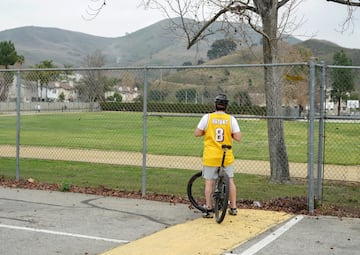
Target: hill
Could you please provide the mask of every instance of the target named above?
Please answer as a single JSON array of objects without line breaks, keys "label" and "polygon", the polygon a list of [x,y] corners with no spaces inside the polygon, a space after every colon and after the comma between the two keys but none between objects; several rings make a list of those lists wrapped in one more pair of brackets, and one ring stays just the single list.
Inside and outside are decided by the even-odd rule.
[{"label": "hill", "polygon": [[39,27],[30,26],[6,30],[0,32],[0,41],[12,41],[18,53],[25,57],[25,66],[32,66],[44,60],[52,60],[57,65],[61,67],[65,64],[70,64],[75,67],[81,67],[85,57],[98,50],[102,51],[106,58],[106,66],[140,66],[152,64],[153,65],[180,65],[187,61],[194,61],[201,58],[206,58],[206,54],[209,46],[206,42],[202,42],[200,46],[187,50],[185,40],[173,31],[169,31],[171,24],[169,20],[164,20],[137,31],[121,37],[109,38],[102,37],[55,28]]},{"label": "hill", "polygon": [[[102,51],[106,58],[106,66],[130,66],[159,65],[181,65],[185,62],[191,62],[195,64],[200,60],[207,60],[207,52],[214,41],[224,37],[224,34],[216,33],[189,50],[186,49],[186,42],[183,36],[171,28],[172,23],[167,19],[121,37],[110,38],[95,36],[87,34],[55,28],[38,27],[30,26],[6,30],[0,32],[0,41],[12,41],[16,48],[17,52],[25,57],[24,67],[32,66],[44,60],[52,60],[57,66],[62,67],[66,64],[75,67],[82,67],[84,58],[97,50]],[[315,40],[310,40],[303,42],[293,37],[289,37],[287,40],[288,44],[303,46],[311,49],[315,56],[322,60],[331,63],[333,53],[344,48],[342,48],[330,42]],[[360,65],[360,49],[344,49],[348,55],[353,57],[353,64]],[[253,45],[262,40],[260,36],[247,27],[246,32],[249,36]],[[239,58],[228,59],[227,64],[235,63],[239,63]],[[242,34],[238,34],[233,36],[235,40],[242,40]],[[221,23],[214,23],[214,28],[221,25]],[[239,46],[243,49],[247,47],[245,43],[244,46]]]},{"label": "hill", "polygon": [[29,26],[7,30],[0,32],[0,41],[7,41],[9,40],[13,42],[18,53],[25,57],[25,66],[34,65],[44,60],[53,60],[54,63],[60,66],[66,64],[70,64],[74,66],[80,66],[83,58],[88,54],[96,49],[100,49],[111,42],[111,39],[75,32],[54,28],[49,28]]},{"label": "hill", "polygon": [[[188,50],[186,48],[186,42],[182,34],[171,28],[173,24],[170,20],[166,19],[137,31],[121,37],[108,38],[55,28],[29,26],[6,30],[0,32],[0,41],[12,41],[16,48],[17,52],[25,57],[25,67],[32,66],[44,60],[53,60],[53,63],[61,67],[65,64],[77,67],[83,66],[83,61],[86,56],[91,54],[97,50],[101,50],[106,58],[106,66],[133,66],[156,65],[181,65],[185,62],[191,62],[195,64],[200,59],[207,60],[207,52],[214,41],[225,36],[220,33],[215,33],[194,47]],[[260,42],[260,36],[248,28],[247,32],[253,42]],[[242,34],[234,35],[234,39],[241,39]],[[214,23],[214,28],[221,26],[221,23]],[[295,38],[289,38],[293,42],[300,42]]]},{"label": "hill", "polygon": [[311,39],[297,44],[297,46],[301,46],[310,49],[312,52],[313,56],[320,60],[325,61],[326,64],[332,64],[333,60],[333,56],[335,52],[338,52],[343,49],[347,56],[351,58],[354,66],[360,66],[360,49],[350,49],[341,47],[331,42],[322,40]]}]

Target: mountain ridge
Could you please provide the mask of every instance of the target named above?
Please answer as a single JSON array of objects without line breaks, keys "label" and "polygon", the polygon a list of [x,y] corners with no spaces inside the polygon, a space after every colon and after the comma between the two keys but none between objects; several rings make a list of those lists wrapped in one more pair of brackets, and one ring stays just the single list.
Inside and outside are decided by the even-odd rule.
[{"label": "mountain ridge", "polygon": [[[200,42],[197,46],[187,50],[185,40],[173,30],[169,33],[170,25],[170,21],[166,19],[141,29],[123,36],[115,37],[104,37],[52,27],[27,26],[0,31],[0,41],[11,41],[14,43],[17,53],[25,57],[24,67],[34,66],[44,60],[52,60],[54,64],[60,67],[66,65],[70,65],[74,67],[82,67],[85,57],[98,50],[102,51],[106,60],[106,66],[130,66],[159,65],[181,65],[185,62],[191,62],[196,64],[198,60],[206,60],[208,51],[213,41],[220,38],[223,35],[215,34],[206,41]],[[292,44],[299,45],[310,48],[318,58],[324,58],[327,62],[330,61],[334,52],[344,49],[354,57],[353,61],[360,66],[360,49],[349,49],[343,48],[331,42],[311,39],[303,42],[293,37],[287,40]],[[252,32],[251,36],[254,42],[262,41],[260,36]]]}]

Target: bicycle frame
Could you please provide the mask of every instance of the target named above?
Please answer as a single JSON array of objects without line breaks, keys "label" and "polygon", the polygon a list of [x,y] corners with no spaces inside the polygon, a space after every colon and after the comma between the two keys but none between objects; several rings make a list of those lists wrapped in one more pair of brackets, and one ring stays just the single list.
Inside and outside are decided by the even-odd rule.
[{"label": "bicycle frame", "polygon": [[223,153],[223,155],[221,165],[218,169],[218,177],[215,182],[215,189],[213,195],[215,206],[214,210],[215,216],[217,223],[221,223],[224,220],[228,206],[229,198],[229,178],[227,174],[225,173],[224,168],[224,164],[227,150],[232,148],[231,147],[230,145],[222,145]]},{"label": "bicycle frame", "polygon": [[[218,173],[218,177],[215,181],[214,186],[214,191],[212,196],[214,200],[215,206],[214,210],[216,221],[220,224],[223,220],[225,216],[228,205],[229,197],[229,178],[224,169],[224,164],[227,150],[231,149],[233,147],[229,145],[222,145],[223,152],[223,156],[221,161],[221,165],[217,169]],[[206,212],[207,208],[203,206],[204,200],[197,197],[194,192],[195,187],[193,186],[199,187],[200,181],[196,181],[202,179],[202,171],[195,173],[189,180],[187,187],[187,191],[188,197],[192,205],[196,208],[202,212]]]},{"label": "bicycle frame", "polygon": [[221,166],[219,166],[218,171],[219,176],[222,176],[224,173],[224,164],[226,156],[227,149],[228,150],[232,148],[232,146],[230,145],[222,145],[223,152],[222,163],[221,161]]}]

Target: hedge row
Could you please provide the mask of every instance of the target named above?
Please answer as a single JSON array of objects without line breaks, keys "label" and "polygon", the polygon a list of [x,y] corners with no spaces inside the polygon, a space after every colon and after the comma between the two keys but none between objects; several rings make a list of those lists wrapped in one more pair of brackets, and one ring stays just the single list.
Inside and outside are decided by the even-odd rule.
[{"label": "hedge row", "polygon": [[[174,104],[164,103],[147,103],[147,111],[150,112],[176,113],[208,113],[214,111],[214,105],[210,104],[188,104],[178,103]],[[102,102],[100,104],[102,111],[126,111],[143,112],[143,105],[141,102],[135,103],[109,102]],[[259,115],[264,116],[266,115],[266,111],[265,107],[255,106],[242,106],[230,105],[227,109],[227,113],[231,114],[252,115]]]}]

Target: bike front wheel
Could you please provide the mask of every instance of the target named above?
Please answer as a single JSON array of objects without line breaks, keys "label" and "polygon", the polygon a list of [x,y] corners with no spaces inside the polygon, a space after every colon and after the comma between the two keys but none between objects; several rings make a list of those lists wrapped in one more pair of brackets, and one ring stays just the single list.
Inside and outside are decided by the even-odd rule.
[{"label": "bike front wheel", "polygon": [[189,180],[187,186],[187,194],[190,201],[193,206],[202,212],[205,212],[207,209],[203,206],[206,204],[205,200],[204,189],[205,183],[203,178],[202,177],[202,172],[200,171],[193,175]]},{"label": "bike front wheel", "polygon": [[214,207],[215,214],[215,218],[217,223],[221,223],[224,220],[228,206],[229,196],[229,179],[228,175],[225,173],[221,176],[220,176],[216,182],[216,186],[215,188],[214,195],[215,209]]}]

